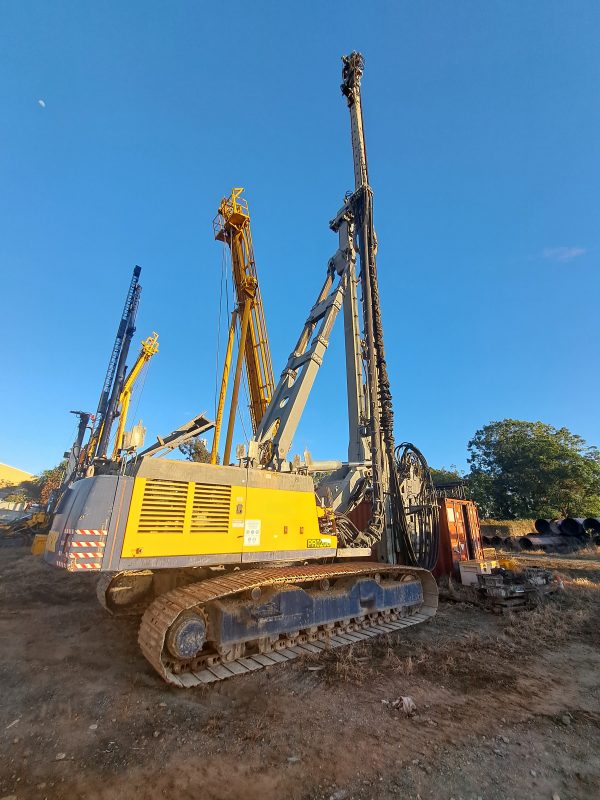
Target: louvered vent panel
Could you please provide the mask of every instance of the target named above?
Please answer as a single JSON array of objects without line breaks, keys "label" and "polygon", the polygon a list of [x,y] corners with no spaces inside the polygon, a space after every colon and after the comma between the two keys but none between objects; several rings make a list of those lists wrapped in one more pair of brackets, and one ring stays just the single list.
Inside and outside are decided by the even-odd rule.
[{"label": "louvered vent panel", "polygon": [[196,534],[212,534],[229,533],[229,523],[231,492],[231,486],[225,486],[202,484],[196,484],[195,489],[190,532]]},{"label": "louvered vent panel", "polygon": [[145,487],[138,527],[139,533],[173,533],[180,534],[184,532],[184,525],[188,487],[188,482],[179,482],[147,479]]}]

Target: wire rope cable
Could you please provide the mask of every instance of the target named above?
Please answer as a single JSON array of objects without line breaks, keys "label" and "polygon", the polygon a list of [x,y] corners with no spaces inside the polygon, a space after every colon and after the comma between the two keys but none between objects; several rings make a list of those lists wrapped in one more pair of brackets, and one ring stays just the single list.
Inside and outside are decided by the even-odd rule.
[{"label": "wire rope cable", "polygon": [[215,357],[215,378],[214,401],[214,414],[216,419],[218,402],[219,386],[220,347],[221,337],[222,314],[223,294],[224,284],[226,280],[226,262],[227,256],[226,251],[228,248],[223,241],[221,255],[221,272],[219,294],[219,300],[217,324],[217,333]]}]

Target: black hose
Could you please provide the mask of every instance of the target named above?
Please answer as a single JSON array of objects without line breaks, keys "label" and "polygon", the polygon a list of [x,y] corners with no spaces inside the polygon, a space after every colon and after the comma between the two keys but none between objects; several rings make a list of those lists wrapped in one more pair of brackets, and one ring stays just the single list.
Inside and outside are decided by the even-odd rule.
[{"label": "black hose", "polygon": [[439,508],[436,493],[431,474],[425,457],[417,447],[410,443],[402,443],[395,449],[397,477],[400,484],[411,477],[411,472],[420,482],[421,487],[419,493],[416,497],[411,498],[413,505],[408,507],[409,498],[403,499],[403,506],[405,513],[412,521],[412,532],[410,536],[416,563],[420,566],[430,570],[434,568],[437,562],[439,550]]}]

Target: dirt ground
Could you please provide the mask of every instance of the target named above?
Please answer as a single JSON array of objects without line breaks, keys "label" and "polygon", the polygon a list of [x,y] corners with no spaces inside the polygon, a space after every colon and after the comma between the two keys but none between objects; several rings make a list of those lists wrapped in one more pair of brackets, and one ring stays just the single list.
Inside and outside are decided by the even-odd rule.
[{"label": "dirt ground", "polygon": [[[600,782],[600,629],[600,561],[598,557],[550,560],[564,578],[565,592],[536,611],[502,617],[465,603],[443,603],[435,620],[383,640],[324,655],[319,661],[299,661],[204,688],[189,690],[168,688],[137,651],[135,620],[112,620],[96,603],[93,577],[52,570],[21,547],[2,547],[0,557],[0,800],[34,798],[104,799],[153,798],[348,800],[372,798],[537,799],[598,798]],[[402,696],[412,696],[418,711],[410,718],[392,704]]]}]

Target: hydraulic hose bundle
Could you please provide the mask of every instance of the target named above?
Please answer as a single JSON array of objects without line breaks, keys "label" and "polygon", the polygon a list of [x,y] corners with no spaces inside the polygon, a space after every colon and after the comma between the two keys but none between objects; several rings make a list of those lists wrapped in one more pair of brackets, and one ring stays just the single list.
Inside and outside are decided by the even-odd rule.
[{"label": "hydraulic hose bundle", "polygon": [[431,474],[426,459],[418,448],[410,443],[402,443],[395,449],[396,463],[396,473],[400,484],[408,488],[413,483],[419,487],[417,494],[412,495],[407,491],[402,499],[406,518],[411,520],[409,536],[414,562],[427,569],[432,570],[437,562],[439,547],[439,506]]},{"label": "hydraulic hose bundle", "polygon": [[[393,428],[394,421],[392,397],[384,350],[383,331],[375,258],[376,240],[372,222],[372,195],[368,186],[360,192],[362,202],[357,202],[355,208],[359,215],[359,252],[365,256],[361,261],[361,283],[363,287],[363,307],[364,327],[368,344],[367,349],[371,421],[371,448],[373,455],[373,514],[368,527],[369,534],[379,530],[379,537],[385,532],[379,522],[385,518],[374,513],[383,508],[385,482],[387,477],[391,523],[391,535],[393,552],[388,554],[393,560],[430,569],[436,565],[438,550],[439,518],[438,506],[428,465],[422,453],[414,446],[406,443],[395,448]],[[418,473],[421,489],[418,496],[408,503],[402,492],[402,485],[410,471]]]}]

